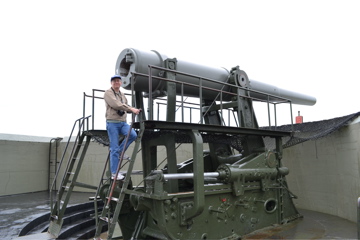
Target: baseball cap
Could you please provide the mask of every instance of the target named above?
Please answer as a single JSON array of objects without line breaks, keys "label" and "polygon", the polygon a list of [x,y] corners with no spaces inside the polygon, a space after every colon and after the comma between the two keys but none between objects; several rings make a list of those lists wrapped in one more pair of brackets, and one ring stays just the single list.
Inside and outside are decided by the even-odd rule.
[{"label": "baseball cap", "polygon": [[110,81],[111,81],[116,78],[122,79],[121,78],[121,76],[119,75],[115,75],[111,77]]}]

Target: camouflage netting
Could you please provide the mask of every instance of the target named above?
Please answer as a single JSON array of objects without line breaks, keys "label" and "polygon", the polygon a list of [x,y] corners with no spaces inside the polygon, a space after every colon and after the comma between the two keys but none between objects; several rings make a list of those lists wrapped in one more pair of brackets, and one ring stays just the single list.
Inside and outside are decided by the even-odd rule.
[{"label": "camouflage netting", "polygon": [[[281,131],[294,131],[293,136],[289,137],[283,137],[283,147],[285,148],[290,147],[303,142],[310,140],[315,140],[329,135],[330,134],[347,125],[360,115],[360,111],[356,113],[332,119],[313,122],[309,122],[300,124],[289,125],[285,125],[277,127],[276,130]],[[270,144],[273,145],[270,141],[266,141],[266,146],[270,149],[274,148],[274,146],[269,146]],[[274,128],[265,127],[261,129],[272,129]]]},{"label": "camouflage netting", "polygon": [[[293,135],[290,137],[284,137],[282,140],[284,149],[309,140],[319,139],[328,135],[347,125],[360,115],[360,112],[349,115],[332,119],[313,122],[301,123],[303,124],[285,125],[276,127],[276,131],[282,131],[289,132],[293,131]],[[243,135],[231,136],[224,134],[207,133],[209,134],[202,134],[204,143],[215,143],[228,144],[232,147],[240,152],[242,151],[241,143],[246,136]],[[168,135],[170,137],[175,137],[175,143],[192,143],[190,136],[184,132],[180,131],[170,130],[155,131],[147,130],[143,136],[143,140],[148,140],[162,136]],[[95,132],[91,132],[92,138],[95,142],[102,144],[105,146],[109,146],[109,140],[107,134],[98,134]],[[265,145],[267,149],[275,149],[275,139],[267,137],[265,139]],[[264,130],[274,130],[274,127],[263,127]]]}]

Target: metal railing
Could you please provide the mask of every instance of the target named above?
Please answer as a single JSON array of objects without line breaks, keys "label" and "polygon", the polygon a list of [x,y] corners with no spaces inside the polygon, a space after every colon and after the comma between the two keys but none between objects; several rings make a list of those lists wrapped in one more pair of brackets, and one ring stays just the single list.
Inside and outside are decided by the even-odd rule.
[{"label": "metal railing", "polygon": [[[149,74],[134,73],[133,72],[134,76],[138,76],[149,77],[149,104],[148,102],[149,113],[148,115],[150,120],[153,120],[152,116],[154,115],[153,107],[152,88],[152,83],[154,79],[166,82],[172,82],[178,85],[180,85],[181,93],[180,92],[181,103],[178,107],[182,108],[182,117],[184,114],[184,109],[187,107],[184,107],[184,86],[192,87],[199,89],[199,100],[198,109],[202,109],[203,93],[204,90],[211,91],[217,93],[217,97],[212,102],[219,101],[220,103],[220,112],[221,116],[224,116],[223,112],[224,110],[224,103],[223,96],[224,94],[231,95],[239,99],[238,96],[249,99],[253,101],[266,103],[268,110],[268,126],[271,127],[272,126],[271,122],[270,105],[273,104],[274,106],[274,112],[275,126],[277,126],[277,122],[276,105],[284,103],[288,103],[290,106],[290,118],[291,124],[293,124],[292,107],[292,103],[289,99],[258,91],[246,88],[232,84],[224,82],[220,82],[213,79],[206,78],[199,76],[165,68],[152,65],[149,65]],[[153,69],[161,70],[161,71],[173,73],[177,75],[181,75],[194,78],[200,80],[198,85],[156,76],[152,74]],[[240,92],[242,91],[246,91],[254,93],[265,96],[264,99],[241,95]],[[218,84],[222,84],[221,89],[217,89],[204,86],[203,82],[208,82]],[[224,87],[228,87],[232,89],[237,89],[236,93],[227,91],[223,91]],[[202,113],[200,110],[200,123],[203,124],[203,115],[207,113]],[[251,107],[252,117],[256,115]],[[240,103],[238,100],[238,109],[240,109]],[[240,117],[238,115],[238,120]]]},{"label": "metal railing", "polygon": [[[51,213],[53,210],[53,196],[52,191],[53,193],[55,186],[56,188],[56,181],[58,177],[60,171],[69,145],[75,129],[77,125],[78,126],[78,130],[77,132],[75,141],[74,141],[72,150],[70,154],[69,159],[73,158],[74,152],[75,146],[76,146],[80,137],[82,130],[84,131],[84,129],[85,125],[87,130],[89,126],[88,119],[92,116],[90,115],[86,117],[82,117],[76,120],[75,121],[64,150],[60,161],[55,174],[53,182],[50,189],[49,188],[50,195],[50,199]],[[68,160],[68,164],[66,168],[67,169],[69,164],[71,163]],[[57,204],[58,208],[61,204]],[[59,190],[61,189],[60,187]]]},{"label": "metal railing", "polygon": [[[58,150],[60,142],[63,138],[58,137],[56,138],[52,138],[50,141],[49,152],[49,156],[48,183],[48,190],[51,191],[51,184],[54,184],[55,188],[54,190],[56,190],[56,180],[55,175],[57,171],[58,167]],[[55,152],[51,151],[53,150],[53,143],[55,144],[54,149],[55,147]],[[51,183],[51,178],[54,181],[52,182]],[[51,175],[54,174],[54,176]]]},{"label": "metal railing", "polygon": [[[154,97],[152,92],[153,80],[157,80],[174,83],[181,89],[176,102],[176,112],[181,113],[177,115],[177,121],[182,122],[187,122],[185,119],[185,111],[189,110],[190,118],[189,122],[193,122],[194,118],[198,119],[199,123],[203,125],[203,117],[207,112],[202,112],[203,106],[202,102],[204,98],[202,93],[205,91],[210,91],[215,92],[217,96],[213,101],[213,104],[217,102],[223,125],[232,125],[239,126],[240,113],[233,110],[233,108],[225,107],[228,102],[223,99],[224,95],[232,96],[238,98],[238,96],[251,100],[253,102],[263,103],[267,105],[267,111],[268,127],[276,127],[278,122],[277,107],[278,104],[288,103],[290,107],[290,122],[292,126],[293,124],[292,105],[291,100],[270,94],[250,89],[224,82],[220,82],[213,79],[210,79],[165,68],[149,65],[149,73],[148,75],[140,73],[130,73],[134,76],[131,87],[130,93],[124,93],[128,97],[132,99],[128,102],[133,102],[133,97],[135,96],[133,82],[135,82],[137,77],[149,77],[149,88],[147,98],[147,107],[145,119],[152,120],[160,120],[163,115],[163,111],[161,111],[161,106],[166,106],[166,97]],[[92,94],[90,95],[84,93],[83,98],[83,118],[86,114],[86,99],[91,97],[91,112],[92,120],[90,129],[94,130],[95,128],[96,113],[95,108],[95,100],[99,99],[103,100],[103,97],[97,96],[96,93],[104,93],[106,90],[92,89]],[[154,69],[194,78],[200,80],[198,85],[152,75]],[[199,89],[198,103],[187,101],[188,97],[184,96],[184,86]],[[239,94],[244,91],[255,93],[264,96],[263,99],[249,96],[246,96]],[[224,87],[217,89],[204,86],[205,82],[220,84]],[[251,115],[254,121],[255,115],[253,106],[250,107]],[[223,90],[225,87],[235,89],[235,92],[231,92]],[[237,103],[237,108],[240,109],[240,99]],[[196,111],[200,112],[196,118],[194,113]],[[272,116],[271,105],[273,105],[273,118]],[[272,125],[272,117],[274,120],[274,125]],[[154,106],[156,106],[157,110],[154,110]],[[210,106],[207,110],[211,110]]]}]

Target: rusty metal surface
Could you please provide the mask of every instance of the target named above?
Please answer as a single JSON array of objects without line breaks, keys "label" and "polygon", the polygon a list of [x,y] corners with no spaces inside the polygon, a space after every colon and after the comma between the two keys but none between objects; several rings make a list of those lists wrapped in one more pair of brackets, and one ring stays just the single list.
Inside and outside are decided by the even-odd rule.
[{"label": "rusty metal surface", "polygon": [[269,239],[357,239],[357,230],[356,223],[331,215],[321,213],[303,209],[299,209],[299,211],[304,217],[301,219],[296,220],[285,225],[282,225],[271,227],[254,232],[253,233],[243,237],[243,240],[258,239],[268,240]]}]

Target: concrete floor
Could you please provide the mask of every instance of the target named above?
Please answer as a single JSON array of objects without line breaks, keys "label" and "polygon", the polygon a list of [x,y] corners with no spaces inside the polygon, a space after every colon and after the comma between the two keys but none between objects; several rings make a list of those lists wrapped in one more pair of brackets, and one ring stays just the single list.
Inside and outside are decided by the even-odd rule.
[{"label": "concrete floor", "polygon": [[[283,226],[269,228],[249,235],[244,239],[357,239],[357,224],[335,216],[307,210],[299,209],[300,213],[304,216],[304,218]],[[12,239],[17,238],[20,231],[25,225],[37,217],[49,212],[50,207],[49,192],[38,192],[34,193],[0,197],[0,239]],[[69,205],[81,203],[89,201],[89,197],[94,196],[94,193],[73,193],[69,203]]]},{"label": "concrete floor", "polygon": [[[0,239],[12,239],[16,238],[21,230],[25,225],[33,220],[38,217],[46,213],[50,213],[50,195],[46,190],[45,192],[41,192],[22,194],[17,195],[5,196],[0,197]],[[69,206],[76,204],[87,202],[89,201],[89,197],[93,197],[96,193],[76,193],[74,192],[71,197],[69,202]]]}]

